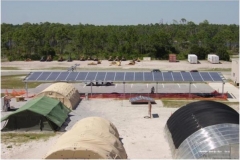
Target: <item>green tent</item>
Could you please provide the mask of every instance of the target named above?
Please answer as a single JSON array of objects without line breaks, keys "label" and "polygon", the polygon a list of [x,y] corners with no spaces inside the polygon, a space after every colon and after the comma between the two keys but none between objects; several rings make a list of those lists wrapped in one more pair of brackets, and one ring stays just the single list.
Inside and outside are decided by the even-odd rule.
[{"label": "green tent", "polygon": [[42,97],[34,98],[17,110],[1,119],[1,122],[7,120],[5,125],[2,130],[3,131],[16,130],[23,130],[27,131],[34,130],[45,130],[49,131],[54,130],[54,131],[59,130],[62,125],[68,117],[68,113],[72,110],[69,109],[63,104],[58,100],[44,96]]}]

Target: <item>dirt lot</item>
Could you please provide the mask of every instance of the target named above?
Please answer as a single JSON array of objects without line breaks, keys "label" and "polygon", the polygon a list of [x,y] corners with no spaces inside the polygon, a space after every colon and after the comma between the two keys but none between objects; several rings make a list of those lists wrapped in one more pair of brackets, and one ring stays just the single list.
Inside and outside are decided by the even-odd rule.
[{"label": "dirt lot", "polygon": [[157,68],[155,69],[166,70],[187,70],[185,71],[192,70],[209,70],[209,69],[213,70],[217,68],[220,69],[230,69],[231,67],[231,62],[228,62],[222,61],[218,64],[212,64],[207,61],[202,61],[201,60],[199,64],[190,64],[189,62],[185,61],[176,62],[162,61],[155,60],[151,61],[144,61],[138,62],[137,61],[135,65],[128,65],[130,61],[123,61],[121,62],[121,66],[112,65],[110,66],[111,61],[103,60],[101,64],[95,65],[88,65],[88,63],[92,62],[97,63],[93,61],[87,61],[59,62],[58,61],[46,62],[32,61],[28,62],[20,61],[6,62],[2,62],[1,66],[4,67],[17,67],[18,69],[27,70],[38,70],[42,69],[53,68],[70,67],[76,64],[80,64],[80,66],[76,68],[93,69],[143,69],[147,70]]}]

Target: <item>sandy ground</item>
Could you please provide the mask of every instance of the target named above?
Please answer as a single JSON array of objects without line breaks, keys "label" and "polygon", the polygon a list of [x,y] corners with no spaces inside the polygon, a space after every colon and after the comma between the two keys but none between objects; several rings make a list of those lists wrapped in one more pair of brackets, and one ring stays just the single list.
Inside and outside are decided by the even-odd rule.
[{"label": "sandy ground", "polygon": [[[83,99],[76,109],[70,113],[70,121],[63,126],[61,131],[66,130],[70,130],[75,123],[83,118],[96,116],[104,118],[112,122],[116,126],[118,130],[129,159],[171,159],[172,157],[169,145],[167,141],[164,128],[168,119],[178,108],[164,108],[161,100],[156,100],[156,104],[152,105],[152,114],[158,115],[159,117],[150,119],[146,119],[143,117],[148,115],[148,109],[147,105],[131,105],[128,100],[102,99],[91,99],[89,100]],[[34,141],[27,143],[23,144],[19,146],[12,144],[14,148],[7,148],[8,144],[1,143],[1,159],[39,159],[44,158],[50,148],[55,144],[58,139],[64,132],[58,132],[57,136],[53,137],[46,141]],[[239,110],[238,106],[234,104],[233,109]],[[9,112],[1,112],[3,116],[9,114]]]},{"label": "sandy ground", "polygon": [[[61,135],[63,133],[60,133],[55,136],[50,138],[46,141],[41,140],[37,141],[33,141],[23,144],[20,145],[8,144],[1,143],[1,159],[40,159],[44,158],[44,157],[48,151],[54,144]],[[8,148],[6,147],[10,145],[14,146],[12,148]]]},{"label": "sandy ground", "polygon": [[[161,159],[172,159],[168,143],[164,135],[164,127],[168,118],[177,109],[173,108],[163,108],[161,100],[158,100],[156,105],[153,105],[152,114],[159,114],[159,118],[148,119],[142,118],[147,115],[147,105],[137,106],[133,106],[127,101],[122,101],[110,99],[96,99],[94,100],[84,100],[80,103],[78,108],[72,112],[71,120],[66,129],[67,131],[80,119],[91,116],[99,116],[107,119],[114,123],[118,130],[123,143],[129,158],[134,159],[154,158]],[[80,64],[79,69],[105,69],[109,70],[114,69],[130,69],[149,70],[153,69],[168,70],[186,70],[186,71],[195,69],[200,70],[210,70],[218,68],[223,69],[227,69],[231,68],[231,62],[225,62],[223,61],[219,64],[212,64],[206,61],[200,61],[200,64],[190,64],[186,61],[182,61],[175,63],[170,63],[167,61],[144,61],[138,62],[134,65],[128,65],[129,61],[122,62],[121,66],[109,66],[110,62],[105,60],[100,65],[88,65],[89,61],[58,62],[41,62],[37,61],[33,62],[22,62],[18,61],[12,62],[2,62],[1,67],[16,67],[23,70],[34,70],[47,69],[55,67],[69,67],[75,64]],[[5,148],[9,145],[1,143],[1,158],[6,159],[40,159],[44,157],[49,149],[53,146],[62,133],[60,133],[56,136],[51,138],[47,141],[33,141],[29,143],[26,143],[20,146],[13,146],[13,148]],[[3,116],[9,113],[6,112],[1,112]],[[18,103],[19,107],[24,104]]]},{"label": "sandy ground", "polygon": [[[71,129],[74,124],[78,121],[86,117],[97,116],[105,118],[111,121],[117,128],[129,158],[134,159],[154,158],[161,159],[167,159],[171,158],[171,154],[169,146],[165,136],[164,128],[167,120],[170,116],[176,109],[174,108],[163,108],[162,102],[158,99],[156,104],[152,106],[152,114],[156,114],[159,116],[158,118],[146,119],[143,117],[148,115],[148,109],[147,105],[131,105],[128,100],[100,99],[95,99],[93,100],[83,100],[76,109],[70,113],[71,117],[70,116],[71,121],[67,125],[65,129],[67,130]],[[61,134],[61,133],[56,136],[51,138],[47,141],[33,141],[29,143],[24,144],[20,146],[13,145],[13,148],[7,148],[8,144],[2,144],[1,158],[12,159],[26,159],[24,158],[38,159],[42,158],[46,155],[48,150],[54,145]]]},{"label": "sandy ground", "polygon": [[224,68],[231,68],[231,62],[222,61],[218,64],[212,64],[207,61],[202,61],[201,60],[199,64],[191,64],[187,61],[172,62],[166,61],[157,61],[159,60],[146,61],[136,62],[136,64],[134,65],[128,65],[130,61],[122,61],[120,66],[118,66],[114,65],[110,66],[111,61],[103,60],[101,64],[95,65],[89,65],[87,64],[92,62],[96,63],[97,62],[92,61],[87,61],[59,62],[58,61],[46,62],[32,61],[28,62],[20,61],[6,62],[2,62],[1,65],[3,67],[17,67],[18,69],[29,70],[29,69],[34,70],[38,70],[50,68],[61,67],[70,67],[76,64],[80,64],[81,65],[76,68],[93,69],[143,69],[148,70],[156,68],[156,69],[165,70],[185,70],[185,71],[197,69],[202,70],[219,68],[223,69]]}]

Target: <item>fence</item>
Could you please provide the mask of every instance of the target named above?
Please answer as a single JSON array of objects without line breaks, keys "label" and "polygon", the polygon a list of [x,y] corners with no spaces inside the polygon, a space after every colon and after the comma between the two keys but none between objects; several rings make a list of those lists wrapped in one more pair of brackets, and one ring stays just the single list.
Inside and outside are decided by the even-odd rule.
[{"label": "fence", "polygon": [[[226,100],[229,96],[229,94],[227,93],[222,94],[214,92],[215,93],[191,93],[193,94],[185,93],[153,93],[155,94],[147,93],[109,93],[93,93],[88,95],[88,98],[108,98],[123,99],[127,99],[139,96],[141,95],[142,96],[150,97],[156,99],[168,98],[169,99],[190,99],[209,100]],[[80,96],[81,98],[85,98],[85,94],[80,94]]]}]

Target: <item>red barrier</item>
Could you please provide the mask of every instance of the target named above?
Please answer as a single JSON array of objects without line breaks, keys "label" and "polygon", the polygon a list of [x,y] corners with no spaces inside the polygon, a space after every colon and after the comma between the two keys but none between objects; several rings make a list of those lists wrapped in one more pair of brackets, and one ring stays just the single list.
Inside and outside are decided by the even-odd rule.
[{"label": "red barrier", "polygon": [[[212,94],[211,97],[202,97],[195,94],[183,93],[162,93],[156,94],[158,93],[153,94],[143,93],[139,94],[141,93],[128,94],[130,93],[122,94],[124,93],[115,93],[113,94],[109,93],[105,93],[97,94],[99,93],[94,93],[87,96],[90,98],[108,98],[123,99],[127,99],[139,96],[141,95],[142,96],[150,97],[156,99],[160,99],[164,98],[171,99],[191,99],[208,100],[226,100],[227,98],[227,93],[223,94],[223,95],[218,93]],[[85,95],[80,95],[81,98],[85,98]]]}]

